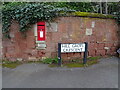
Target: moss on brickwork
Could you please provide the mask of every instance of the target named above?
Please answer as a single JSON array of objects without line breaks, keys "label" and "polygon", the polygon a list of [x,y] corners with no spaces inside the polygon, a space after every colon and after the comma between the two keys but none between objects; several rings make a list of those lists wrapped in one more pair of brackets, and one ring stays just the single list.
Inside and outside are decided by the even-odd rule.
[{"label": "moss on brickwork", "polygon": [[66,14],[69,16],[76,16],[87,17],[100,18],[109,18],[113,19],[115,17],[111,15],[100,14],[96,13],[83,12],[73,12],[71,13]]}]

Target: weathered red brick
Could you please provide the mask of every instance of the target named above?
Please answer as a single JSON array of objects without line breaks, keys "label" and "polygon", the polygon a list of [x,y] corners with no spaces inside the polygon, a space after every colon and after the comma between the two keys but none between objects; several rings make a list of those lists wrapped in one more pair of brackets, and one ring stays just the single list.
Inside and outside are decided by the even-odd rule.
[{"label": "weathered red brick", "polygon": [[45,55],[45,53],[41,51],[40,51],[39,50],[38,55],[41,57]]},{"label": "weathered red brick", "polygon": [[89,43],[88,45],[88,49],[96,49],[98,47],[97,44],[98,43]]},{"label": "weathered red brick", "polygon": [[76,57],[80,58],[81,54],[80,56],[80,53],[73,53],[73,57]]},{"label": "weathered red brick", "polygon": [[89,49],[88,54],[88,56],[90,56],[94,57],[96,54],[96,50],[94,49]]},{"label": "weathered red brick", "polygon": [[104,49],[104,43],[100,43],[97,45],[97,49]]},{"label": "weathered red brick", "polygon": [[[84,53],[80,53],[81,58],[83,58],[84,57]],[[88,55],[88,54],[87,53],[87,55]]]},{"label": "weathered red brick", "polygon": [[110,55],[111,52],[109,48],[107,51],[106,49],[106,55]]},{"label": "weathered red brick", "polygon": [[51,58],[51,52],[47,52],[46,51],[45,56],[49,58],[50,56]]},{"label": "weathered red brick", "polygon": [[7,52],[5,56],[8,58],[10,58],[12,56],[8,53]]},{"label": "weathered red brick", "polygon": [[57,52],[52,52],[51,55],[52,59],[53,58],[57,57]]},{"label": "weathered red brick", "polygon": [[27,48],[35,48],[35,37],[28,37],[27,40]]},{"label": "weathered red brick", "polygon": [[106,50],[97,50],[97,51],[96,55],[99,56],[105,56]]},{"label": "weathered red brick", "polygon": [[117,47],[111,47],[110,51],[111,49],[111,52],[117,52]]},{"label": "weathered red brick", "polygon": [[66,61],[68,58],[66,53],[62,53],[61,56],[62,59]]},{"label": "weathered red brick", "polygon": [[61,34],[59,33],[53,33],[52,36],[52,41],[57,42],[61,40]]},{"label": "weathered red brick", "polygon": [[90,36],[90,40],[88,41],[92,42],[96,42],[97,40],[96,36],[95,35],[91,35],[93,36]]},{"label": "weathered red brick", "polygon": [[113,45],[113,43],[105,43],[105,47],[112,47]]},{"label": "weathered red brick", "polygon": [[[85,42],[85,41],[89,43],[88,46],[88,52],[89,56],[93,56],[102,55],[100,56],[108,55],[112,54],[111,55],[115,54],[116,49],[114,48],[117,47],[118,39],[119,38],[117,34],[117,26],[115,22],[115,20],[99,19],[89,18],[75,17],[61,17],[56,20],[58,23],[58,31],[56,32],[46,32],[46,44],[47,46],[45,50],[44,51],[40,50],[37,50],[35,47],[35,38],[33,30],[33,26],[31,29],[29,29],[26,35],[28,37],[23,37],[22,33],[19,32],[19,24],[15,21],[11,24],[10,31],[11,34],[14,34],[15,37],[12,37],[12,39],[7,39],[3,38],[3,48],[5,48],[3,52],[4,52],[4,57],[6,56],[9,58],[19,58],[36,57],[40,57],[38,58],[47,57],[51,57],[55,56],[58,48],[58,43],[80,43]],[[65,60],[72,58],[83,57],[83,53],[77,54],[79,53],[70,54],[62,54],[62,58]],[[92,35],[89,36],[85,35],[86,31],[86,28],[92,28]],[[92,21],[95,21],[95,26],[93,29],[91,26]],[[108,50],[104,50],[104,47],[108,47],[110,49]],[[12,46],[13,44],[14,48],[13,50]],[[46,26],[46,30],[48,30],[47,28]],[[105,42],[105,46],[104,44]]]},{"label": "weathered red brick", "polygon": [[113,46],[116,47],[118,46],[118,43],[114,43]]},{"label": "weathered red brick", "polygon": [[66,53],[67,55],[67,57],[71,57],[75,54],[71,53]]},{"label": "weathered red brick", "polygon": [[33,49],[31,52],[32,57],[33,56],[36,56],[37,58],[38,54],[38,51]]},{"label": "weathered red brick", "polygon": [[32,36],[34,36],[34,29],[32,27],[30,31],[29,29],[26,33],[27,35],[27,37]]}]

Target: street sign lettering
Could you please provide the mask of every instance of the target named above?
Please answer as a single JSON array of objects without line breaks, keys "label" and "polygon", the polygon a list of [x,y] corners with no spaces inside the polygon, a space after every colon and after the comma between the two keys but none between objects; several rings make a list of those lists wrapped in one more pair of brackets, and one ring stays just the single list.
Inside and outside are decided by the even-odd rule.
[{"label": "street sign lettering", "polygon": [[80,43],[76,44],[61,44],[61,53],[65,53],[68,52],[66,53],[71,52],[85,52],[85,44],[83,43]]}]

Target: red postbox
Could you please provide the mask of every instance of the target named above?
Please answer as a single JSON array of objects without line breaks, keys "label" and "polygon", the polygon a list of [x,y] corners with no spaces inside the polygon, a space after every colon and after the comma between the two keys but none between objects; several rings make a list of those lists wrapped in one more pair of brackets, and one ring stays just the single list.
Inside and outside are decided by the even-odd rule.
[{"label": "red postbox", "polygon": [[45,41],[45,22],[38,22],[37,25],[37,40],[40,41]]}]

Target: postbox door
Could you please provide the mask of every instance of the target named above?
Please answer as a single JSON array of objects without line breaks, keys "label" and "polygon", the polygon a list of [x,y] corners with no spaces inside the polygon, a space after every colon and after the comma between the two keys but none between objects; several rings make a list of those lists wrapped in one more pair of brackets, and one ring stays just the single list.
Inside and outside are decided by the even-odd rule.
[{"label": "postbox door", "polygon": [[38,22],[37,25],[37,40],[40,41],[45,41],[45,22]]}]

